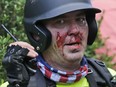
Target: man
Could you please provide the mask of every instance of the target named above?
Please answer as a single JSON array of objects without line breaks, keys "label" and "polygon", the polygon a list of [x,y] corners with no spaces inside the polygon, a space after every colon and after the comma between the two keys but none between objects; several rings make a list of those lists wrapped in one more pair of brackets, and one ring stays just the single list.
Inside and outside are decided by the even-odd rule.
[{"label": "man", "polygon": [[[90,1],[88,0],[35,0],[27,0],[25,5],[24,24],[26,32],[26,33],[31,44],[31,45],[25,42],[18,41],[18,42],[11,43],[8,48],[5,56],[3,60],[3,65],[5,68],[7,72],[8,82],[9,82],[8,87],[92,87],[94,82],[94,87],[104,87],[106,86],[113,87],[111,83],[111,82],[111,78],[107,76],[110,80],[108,79],[107,78],[105,83],[104,79],[100,79],[101,83],[103,81],[104,84],[97,84],[95,79],[92,79],[95,77],[90,74],[97,73],[90,65],[91,61],[84,56],[85,48],[86,50],[87,45],[91,45],[94,41],[97,33],[97,25],[95,19],[95,14],[100,12],[100,10],[92,7]],[[104,64],[96,61],[100,65],[104,66]],[[89,78],[90,78],[92,77],[91,81],[94,81],[91,83]],[[108,74],[103,73],[106,75]]]}]

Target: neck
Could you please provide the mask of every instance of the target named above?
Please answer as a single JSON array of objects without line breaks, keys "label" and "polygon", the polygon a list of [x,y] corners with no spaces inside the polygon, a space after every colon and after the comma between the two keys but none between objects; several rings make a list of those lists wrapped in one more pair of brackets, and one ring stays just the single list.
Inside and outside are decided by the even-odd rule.
[{"label": "neck", "polygon": [[65,60],[61,62],[62,61],[59,61],[55,60],[55,57],[48,55],[50,56],[44,56],[45,61],[51,66],[54,68],[58,69],[59,70],[68,72],[72,72],[80,68],[80,61],[79,60],[75,61],[67,61]]}]

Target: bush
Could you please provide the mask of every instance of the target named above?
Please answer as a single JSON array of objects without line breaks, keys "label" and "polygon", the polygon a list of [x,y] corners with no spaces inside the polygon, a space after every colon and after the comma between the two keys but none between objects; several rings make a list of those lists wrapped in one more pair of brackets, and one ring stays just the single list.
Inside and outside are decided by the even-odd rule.
[{"label": "bush", "polygon": [[[27,40],[26,36],[23,29],[23,21],[22,23],[23,17],[23,12],[24,14],[23,9],[25,0],[17,0],[19,1],[15,0],[1,0],[0,3],[0,14],[1,12],[0,17],[0,24],[4,24],[13,35],[19,39],[17,40]],[[6,77],[4,73],[5,73],[3,68],[2,66],[2,62],[1,62],[3,57],[6,50],[6,46],[7,47],[9,43],[13,42],[13,40],[0,26],[0,84],[2,84],[6,79]]]},{"label": "bush", "polygon": [[6,46],[7,44],[6,43],[8,42],[9,38],[7,38],[0,36],[0,45],[1,43],[0,48],[3,48],[1,49],[0,50],[0,58],[1,56],[0,61],[0,82],[1,84],[4,80],[5,78],[6,80],[4,73],[3,74],[4,71],[2,65],[2,59],[5,52]]},{"label": "bush", "polygon": [[97,54],[96,51],[96,49],[98,49],[104,46],[104,44],[106,40],[101,39],[101,36],[99,31],[96,39],[94,43],[93,44],[93,45],[87,47],[85,54],[87,57],[91,58],[95,58],[100,60],[104,62],[105,62],[106,66],[110,68],[114,68],[112,67],[116,64],[111,63],[113,56],[114,55],[110,56],[109,57],[108,53],[101,54]]}]

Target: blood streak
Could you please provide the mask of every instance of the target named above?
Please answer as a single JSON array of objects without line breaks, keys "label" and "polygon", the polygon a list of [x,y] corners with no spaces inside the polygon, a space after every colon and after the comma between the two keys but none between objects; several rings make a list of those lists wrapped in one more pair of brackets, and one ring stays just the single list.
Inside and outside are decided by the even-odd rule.
[{"label": "blood streak", "polygon": [[79,32],[77,35],[76,39],[75,39],[77,43],[81,43],[81,42],[83,38],[83,34]]},{"label": "blood streak", "polygon": [[57,39],[57,44],[58,48],[62,46],[63,46],[63,44],[67,34],[65,34],[61,36],[59,32],[57,32],[57,36],[56,41]]},{"label": "blood streak", "polygon": [[[79,31],[76,35],[72,35],[72,36],[69,42],[70,43],[74,42],[81,43],[81,42],[83,38],[83,34],[80,32]],[[71,40],[74,38],[74,41]]]},{"label": "blood streak", "polygon": [[[58,48],[62,46],[63,46],[65,39],[68,34],[66,33],[62,35],[58,32],[57,33],[57,38],[56,36],[57,44]],[[83,34],[80,32],[78,32],[75,36],[74,34],[75,41],[73,42],[81,43],[81,42],[83,38]],[[69,43],[71,43],[72,39],[70,39]],[[72,38],[72,37],[71,36],[71,38]]]}]

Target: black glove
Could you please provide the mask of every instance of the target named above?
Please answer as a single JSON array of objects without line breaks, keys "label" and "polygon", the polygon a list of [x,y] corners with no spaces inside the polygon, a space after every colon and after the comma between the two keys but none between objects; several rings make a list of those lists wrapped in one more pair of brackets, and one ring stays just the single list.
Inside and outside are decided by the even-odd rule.
[{"label": "black glove", "polygon": [[[17,46],[11,45],[13,46],[9,46],[7,49],[7,51],[2,62],[3,63],[3,67],[5,68],[7,74],[9,85],[8,87],[27,87],[28,83],[30,78],[29,71],[27,68],[27,66],[26,68],[27,65],[29,69],[30,67],[25,63],[25,62],[27,55],[27,54],[29,51],[28,49],[20,47],[18,44]],[[25,65],[26,64],[26,67]]]}]

